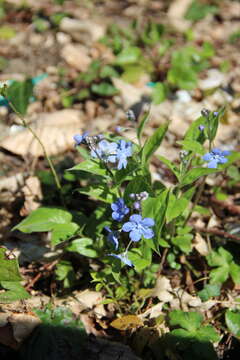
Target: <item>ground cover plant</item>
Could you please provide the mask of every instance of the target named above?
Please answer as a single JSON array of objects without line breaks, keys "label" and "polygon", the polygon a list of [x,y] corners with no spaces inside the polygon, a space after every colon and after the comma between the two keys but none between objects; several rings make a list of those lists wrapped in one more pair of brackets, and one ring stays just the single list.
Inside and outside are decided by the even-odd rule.
[{"label": "ground cover plant", "polygon": [[[23,172],[33,175],[43,191],[36,204],[33,182],[22,190],[25,197],[24,205],[14,202],[14,216],[10,223],[6,242],[1,240],[0,253],[0,342],[17,350],[16,342],[24,341],[18,353],[21,359],[43,358],[49,355],[44,350],[51,348],[53,356],[62,357],[61,348],[74,350],[70,355],[78,359],[82,351],[89,351],[87,332],[129,344],[135,354],[143,359],[223,359],[231,357],[239,348],[240,324],[239,290],[240,280],[239,243],[239,143],[235,124],[231,125],[231,116],[239,117],[239,89],[234,77],[230,75],[236,65],[236,57],[221,57],[223,43],[217,38],[197,33],[199,23],[221,25],[224,21],[223,9],[219,1],[191,1],[182,16],[182,21],[190,22],[192,26],[178,33],[171,22],[136,16],[125,26],[109,20],[96,45],[93,41],[87,51],[75,33],[70,44],[65,24],[75,24],[74,11],[78,5],[74,2],[56,1],[37,10],[29,6],[17,7],[3,1],[0,5],[0,17],[6,19],[8,11],[16,11],[23,23],[31,23],[32,44],[49,35],[62,41],[61,45],[84,53],[86,63],[80,67],[59,50],[65,61],[25,76],[5,81],[0,86],[0,105],[7,122],[27,132],[11,149],[3,142],[6,157],[10,158],[9,151],[17,150],[30,132],[29,150],[34,142],[39,148],[40,159],[29,151],[22,154]],[[47,145],[41,130],[30,121],[35,112],[49,110],[59,116],[63,111],[68,121],[76,111],[78,118],[77,127],[71,131],[70,141],[61,158]],[[38,325],[31,335],[19,335],[15,328],[12,339],[7,329],[22,320],[18,320],[18,303],[23,307],[22,312]],[[57,124],[54,134],[46,130],[49,141],[61,147],[61,133],[66,133],[71,125],[66,121],[67,127]],[[233,55],[239,39],[239,31],[234,28],[225,37]],[[0,29],[0,40],[9,41],[18,33],[9,24]],[[111,348],[112,359],[126,352],[126,359],[135,356],[123,347]],[[100,4],[90,1],[82,6],[87,13]],[[150,1],[142,11],[155,11],[156,2]],[[0,58],[0,69],[8,69],[9,59]],[[110,121],[105,127],[106,117],[100,118],[105,111],[110,113]],[[170,12],[171,4],[164,3],[161,11]],[[42,118],[43,127],[51,126],[51,120]],[[26,197],[31,196],[30,207],[26,205]],[[8,171],[8,165],[3,165],[2,173]],[[100,125],[95,127],[91,124],[100,120]],[[45,80],[49,94],[44,93]],[[17,254],[19,242],[24,244]],[[79,126],[83,113],[85,122]],[[19,240],[11,244],[11,237]],[[11,315],[5,315],[10,306]]]}]

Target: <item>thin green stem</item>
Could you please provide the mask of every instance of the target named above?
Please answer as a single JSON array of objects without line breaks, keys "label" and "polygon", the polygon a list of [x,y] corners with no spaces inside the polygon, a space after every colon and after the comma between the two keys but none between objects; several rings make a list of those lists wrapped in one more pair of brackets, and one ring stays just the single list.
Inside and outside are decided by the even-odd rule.
[{"label": "thin green stem", "polygon": [[22,114],[17,110],[15,106],[11,101],[9,98],[4,95],[8,102],[11,108],[17,115],[21,120],[24,127],[28,129],[33,136],[37,141],[41,147],[44,155],[47,161],[54,178],[57,189],[60,191],[62,201],[64,202],[62,198],[62,191],[61,193],[62,188],[59,177],[58,176],[53,164],[50,158],[47,153],[47,152],[43,143],[39,137],[36,133],[29,125],[26,121]]},{"label": "thin green stem", "polygon": [[183,227],[186,225],[190,218],[193,212],[195,207],[198,203],[201,196],[204,188],[205,182],[207,176],[204,176],[202,179],[202,180],[198,188],[198,190],[193,203],[192,204],[190,211],[186,219],[185,220]]}]

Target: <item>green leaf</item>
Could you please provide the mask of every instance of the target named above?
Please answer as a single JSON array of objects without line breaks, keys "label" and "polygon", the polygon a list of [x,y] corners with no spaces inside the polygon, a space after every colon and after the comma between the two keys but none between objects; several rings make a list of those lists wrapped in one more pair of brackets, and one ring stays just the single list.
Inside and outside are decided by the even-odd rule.
[{"label": "green leaf", "polygon": [[213,297],[220,296],[221,286],[218,284],[206,284],[202,290],[198,292],[198,296],[200,297],[202,301],[206,301]]},{"label": "green leaf", "polygon": [[79,226],[75,223],[71,222],[67,223],[61,224],[55,224],[51,236],[51,243],[52,245],[56,245],[61,242],[66,240],[72,236],[79,230]]},{"label": "green leaf", "polygon": [[141,51],[140,48],[136,47],[128,47],[124,49],[118,54],[118,55],[116,59],[115,64],[122,66],[125,65],[133,64],[137,63],[141,55]]},{"label": "green leaf", "polygon": [[[5,289],[8,290],[0,294],[0,303],[10,303],[19,300],[21,300],[29,298],[30,296],[28,293],[20,283],[21,282],[15,281],[0,281],[0,285]],[[1,272],[0,275],[1,277]]]},{"label": "green leaf", "polygon": [[9,99],[16,109],[21,115],[25,115],[31,98],[33,95],[33,84],[30,78],[27,81],[21,82],[15,81],[8,87],[6,91],[7,99]]},{"label": "green leaf", "polygon": [[216,342],[220,340],[220,337],[216,331],[213,326],[209,325],[207,326],[201,326],[197,331],[197,339],[200,341],[209,341]]},{"label": "green leaf", "polygon": [[108,178],[109,176],[109,174],[104,166],[100,160],[96,160],[91,159],[87,160],[86,160],[75,166],[67,170],[70,171],[79,171],[79,170],[88,172],[93,174],[102,176]]},{"label": "green leaf", "polygon": [[177,199],[176,198],[173,194],[170,194],[169,202],[166,215],[167,222],[169,222],[181,215],[183,214],[183,213],[186,209],[189,203],[189,200],[184,197],[184,194],[181,198]]},{"label": "green leaf", "polygon": [[5,281],[9,282],[10,281],[14,282],[21,281],[22,279],[19,270],[17,259],[8,259],[5,253],[6,253],[7,250],[2,247],[0,247],[0,281]]},{"label": "green leaf", "polygon": [[157,155],[157,156],[159,159],[160,160],[170,169],[177,178],[179,181],[180,177],[180,174],[178,169],[175,164],[171,161],[160,155]]},{"label": "green leaf", "polygon": [[194,0],[189,7],[184,17],[188,20],[197,21],[202,19],[208,15],[209,14],[214,14],[218,11],[218,7],[207,3],[203,3],[198,0]]},{"label": "green leaf", "polygon": [[141,154],[142,163],[145,164],[150,158],[153,154],[159,147],[160,146],[163,139],[168,128],[168,123],[162,125],[155,131],[151,137],[147,139],[141,151],[140,156]]},{"label": "green leaf", "polygon": [[73,286],[76,280],[76,276],[72,265],[70,261],[63,260],[58,263],[55,271],[57,279],[57,280],[62,281],[63,281],[63,284],[64,288],[68,288]]},{"label": "green leaf", "polygon": [[225,320],[228,328],[231,333],[235,336],[239,338],[240,338],[240,311],[235,311],[227,310],[225,314]]},{"label": "green leaf", "polygon": [[204,147],[198,142],[193,140],[190,140],[186,139],[182,141],[178,141],[177,143],[182,145],[184,150],[191,151],[194,153],[201,154],[199,155],[204,155],[206,151],[205,151]]},{"label": "green leaf", "polygon": [[157,105],[158,104],[162,103],[167,97],[169,90],[166,84],[164,83],[156,83],[156,85],[154,86],[152,95],[153,103]]},{"label": "green leaf", "polygon": [[70,245],[66,247],[66,249],[67,251],[76,252],[80,254],[89,257],[93,257],[91,258],[97,257],[97,254],[95,250],[93,249],[92,248],[93,244],[93,240],[90,238],[80,238],[72,241]]},{"label": "green leaf", "polygon": [[196,141],[202,144],[203,144],[206,138],[203,132],[199,130],[199,125],[207,126],[207,120],[205,117],[201,116],[198,119],[193,122],[187,130],[184,136],[184,141],[188,140]]},{"label": "green leaf", "polygon": [[34,211],[26,218],[13,228],[13,230],[19,230],[26,233],[52,231],[56,224],[62,224],[71,223],[72,215],[67,211],[59,208],[41,207]]},{"label": "green leaf", "polygon": [[181,182],[181,185],[184,186],[191,184],[198,179],[203,176],[215,173],[216,172],[221,171],[221,169],[200,168],[199,168],[191,168],[183,178]]},{"label": "green leaf", "polygon": [[192,249],[191,242],[193,238],[193,235],[191,234],[187,234],[183,235],[179,235],[171,239],[172,243],[176,246],[183,252],[187,254],[190,253],[191,249]]},{"label": "green leaf", "polygon": [[122,80],[126,82],[132,83],[136,83],[146,71],[143,66],[138,65],[134,64],[135,65],[131,64],[129,65],[125,65],[124,67],[124,71],[121,76]]},{"label": "green leaf", "polygon": [[[0,29],[0,39],[7,40],[8,40],[16,36],[16,32],[14,28],[9,26],[1,26]],[[1,8],[1,4],[0,2],[0,6]]]},{"label": "green leaf", "polygon": [[186,312],[179,310],[172,310],[169,315],[170,321],[170,325],[173,326],[179,326],[190,332],[194,332],[200,327],[203,320],[203,316],[199,313],[195,312]]},{"label": "green leaf", "polygon": [[219,247],[217,251],[211,251],[209,255],[206,257],[209,266],[218,266],[227,265],[231,262],[233,258],[230,252],[229,252],[222,247]]},{"label": "green leaf", "polygon": [[143,130],[148,121],[149,121],[150,117],[150,113],[148,110],[143,116],[140,122],[140,123],[137,128],[137,136],[140,144],[141,141],[141,138]]},{"label": "green leaf", "polygon": [[236,285],[240,284],[240,266],[233,262],[230,265],[229,269],[230,275],[231,276],[233,281]]},{"label": "green leaf", "polygon": [[112,203],[115,199],[117,196],[117,190],[112,188],[110,190],[109,187],[107,185],[103,184],[95,184],[82,188],[80,188],[76,190],[78,192],[89,196],[94,199],[96,199],[102,201],[106,203]]},{"label": "green leaf", "polygon": [[119,92],[118,89],[111,84],[107,82],[102,82],[99,84],[95,84],[91,85],[91,89],[93,93],[103,96],[111,96],[115,95]]},{"label": "green leaf", "polygon": [[114,69],[115,68],[109,65],[106,65],[101,69],[100,74],[100,78],[104,78],[119,77],[119,76],[118,72]]},{"label": "green leaf", "polygon": [[143,258],[140,254],[138,254],[133,251],[129,251],[128,254],[129,259],[131,260],[133,264],[136,271],[139,272],[140,272],[147,267],[151,265],[151,259],[147,259]]},{"label": "green leaf", "polygon": [[224,265],[215,269],[211,270],[210,275],[210,282],[214,284],[224,283],[228,278],[229,276],[229,267],[228,265]]},{"label": "green leaf", "polygon": [[[130,181],[126,187],[124,194],[124,197],[125,201],[129,201],[129,195],[132,193],[139,193],[145,191],[146,191],[151,194],[151,187],[146,177],[139,175],[135,177]],[[145,201],[144,202],[145,204]]]},{"label": "green leaf", "polygon": [[168,204],[169,198],[169,190],[167,189],[155,198],[150,197],[143,202],[142,205],[142,216],[145,217],[149,217],[154,219],[155,223],[155,235],[153,239],[149,239],[148,242],[149,246],[151,246],[158,254],[159,250],[159,242],[161,238],[161,233],[165,220],[165,216]]}]

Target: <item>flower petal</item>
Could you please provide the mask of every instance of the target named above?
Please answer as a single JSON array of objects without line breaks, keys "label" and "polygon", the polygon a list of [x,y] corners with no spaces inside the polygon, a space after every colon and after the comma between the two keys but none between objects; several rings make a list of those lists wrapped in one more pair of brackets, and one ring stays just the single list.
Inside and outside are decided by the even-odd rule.
[{"label": "flower petal", "polygon": [[153,219],[151,218],[144,218],[141,222],[142,225],[147,227],[151,227],[155,225],[155,223]]},{"label": "flower petal", "polygon": [[213,159],[208,163],[207,167],[210,168],[217,168],[217,165],[219,161],[215,159]]},{"label": "flower petal", "polygon": [[142,234],[144,238],[149,239],[153,237],[154,237],[155,234],[154,233],[152,229],[148,228],[143,228],[142,230]]},{"label": "flower petal", "polygon": [[205,161],[211,161],[213,156],[211,153],[206,153],[203,157],[202,155],[202,159]]},{"label": "flower petal", "polygon": [[222,156],[222,157],[218,159],[218,162],[221,164],[223,164],[227,162],[228,160],[228,159]]},{"label": "flower petal", "polygon": [[129,235],[131,240],[135,242],[139,241],[141,239],[142,235],[141,231],[137,230],[139,229],[135,229],[131,231]]},{"label": "flower petal", "polygon": [[134,228],[135,230],[135,224],[131,222],[127,222],[123,224],[122,229],[124,232],[128,232],[133,230]]},{"label": "flower petal", "polygon": [[137,214],[133,214],[130,218],[130,221],[138,224],[139,223],[142,221],[142,216]]}]

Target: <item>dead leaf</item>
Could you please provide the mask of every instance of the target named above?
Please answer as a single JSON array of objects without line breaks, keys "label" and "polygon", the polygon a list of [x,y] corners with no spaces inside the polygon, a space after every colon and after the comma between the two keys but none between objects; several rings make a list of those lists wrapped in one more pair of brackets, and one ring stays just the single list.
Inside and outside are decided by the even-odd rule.
[{"label": "dead leaf", "polygon": [[[80,111],[72,109],[64,109],[66,110],[57,111],[53,113],[44,113],[39,115],[35,123],[31,127],[44,144],[46,151],[50,156],[58,154],[63,152],[74,146],[73,135],[82,131],[84,126],[83,121],[83,116]],[[5,149],[13,153],[23,156],[30,154],[35,157],[39,157],[44,155],[42,148],[27,128],[16,134],[9,136],[2,141],[1,146]]]},{"label": "dead leaf", "polygon": [[61,55],[68,65],[82,72],[87,71],[88,68],[91,62],[91,58],[88,54],[88,49],[85,47],[81,45],[77,44],[67,44],[62,48],[61,53]]},{"label": "dead leaf", "polygon": [[184,16],[189,7],[192,2],[192,0],[173,0],[170,5],[167,13],[170,23],[179,31],[185,31],[191,26],[191,22],[188,20],[184,19]]},{"label": "dead leaf", "polygon": [[172,291],[172,287],[168,278],[164,276],[160,276],[157,280],[156,284],[154,290],[153,288],[152,296],[158,297],[159,300],[164,303],[169,302],[171,302],[173,298],[173,295],[169,292]]},{"label": "dead leaf", "polygon": [[196,235],[194,239],[193,246],[202,256],[207,256],[209,252],[209,249],[207,243],[202,237],[199,233],[196,233]]},{"label": "dead leaf", "polygon": [[31,176],[26,180],[25,185],[22,189],[22,191],[25,197],[24,205],[20,211],[20,215],[22,216],[26,216],[36,209],[40,206],[40,201],[42,198],[41,184],[39,179],[37,177]]},{"label": "dead leaf", "polygon": [[138,316],[134,315],[127,315],[120,318],[116,319],[110,323],[111,326],[119,330],[125,330],[134,329],[138,327],[143,326],[143,322],[142,321]]},{"label": "dead leaf", "polygon": [[97,40],[103,36],[104,36],[105,30],[105,26],[95,21],[84,19],[79,20],[67,17],[64,17],[61,22],[60,25],[60,30],[67,33],[72,36],[73,39],[89,46],[89,43],[97,41]]}]

